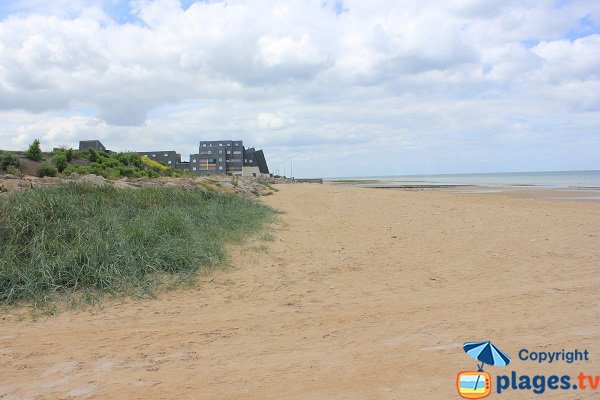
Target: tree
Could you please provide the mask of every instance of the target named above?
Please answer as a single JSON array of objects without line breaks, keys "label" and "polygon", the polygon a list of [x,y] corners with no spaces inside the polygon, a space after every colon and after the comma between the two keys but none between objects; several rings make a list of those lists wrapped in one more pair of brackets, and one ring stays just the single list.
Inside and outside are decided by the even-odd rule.
[{"label": "tree", "polygon": [[52,162],[58,171],[58,172],[62,173],[64,170],[68,165],[68,158],[66,152],[61,152],[57,154],[52,158]]},{"label": "tree", "polygon": [[42,154],[40,146],[40,141],[36,138],[31,145],[30,144],[28,151],[27,149],[26,156],[30,159],[36,161],[41,161],[42,159]]}]

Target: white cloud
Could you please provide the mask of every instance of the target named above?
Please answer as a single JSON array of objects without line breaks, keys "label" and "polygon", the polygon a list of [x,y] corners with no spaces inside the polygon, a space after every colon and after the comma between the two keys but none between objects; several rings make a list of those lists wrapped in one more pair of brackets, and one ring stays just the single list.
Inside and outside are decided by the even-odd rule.
[{"label": "white cloud", "polygon": [[257,117],[257,125],[259,129],[279,130],[287,126],[294,121],[292,119],[288,119],[282,115],[278,115],[270,113],[260,113]]},{"label": "white cloud", "polygon": [[[132,139],[151,148],[152,143],[177,146],[183,152],[203,137],[242,136],[265,146],[297,146],[316,150],[333,142],[345,147],[340,153],[352,158],[351,146],[361,145],[361,153],[377,154],[374,147],[392,143],[399,148],[425,149],[449,144],[447,138],[460,131],[455,143],[491,143],[495,135],[537,138],[545,112],[573,121],[575,113],[585,112],[586,130],[599,112],[600,35],[583,26],[583,19],[599,24],[600,6],[593,0],[571,1],[559,6],[553,0],[501,1],[482,0],[422,1],[348,0],[341,2],[314,0],[269,1],[265,0],[198,2],[184,10],[176,0],[138,0],[131,2],[131,14],[121,19],[138,22],[121,23],[113,22],[115,1],[79,0],[69,9],[64,3],[27,0],[0,9],[11,15],[0,21],[0,111],[0,141],[16,147],[38,135],[54,145],[83,136],[111,139],[116,147],[124,147]],[[567,38],[567,33],[586,31],[584,38]],[[506,110],[494,110],[500,103]],[[76,111],[86,110],[84,117]],[[6,119],[18,115],[14,122]]]}]

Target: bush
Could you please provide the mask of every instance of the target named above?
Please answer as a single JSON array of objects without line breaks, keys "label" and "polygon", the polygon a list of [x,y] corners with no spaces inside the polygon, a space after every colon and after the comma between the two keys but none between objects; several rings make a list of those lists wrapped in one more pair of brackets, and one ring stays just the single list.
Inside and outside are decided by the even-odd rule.
[{"label": "bush", "polygon": [[9,165],[10,166],[17,167],[19,166],[19,160],[17,156],[13,154],[9,153],[0,152],[0,170],[8,170]]},{"label": "bush", "polygon": [[44,161],[39,165],[38,174],[39,177],[44,177],[49,176],[47,177],[52,177],[56,176],[58,171],[57,170],[53,165],[48,163]]},{"label": "bush", "polygon": [[18,175],[19,173],[19,172],[16,166],[12,165],[8,165],[6,169],[7,173],[13,175]]},{"label": "bush", "polygon": [[115,155],[115,158],[121,162],[124,166],[128,166],[140,168],[142,167],[141,156],[137,153],[132,152],[129,152],[125,153],[119,153]]},{"label": "bush", "polygon": [[156,178],[162,176],[182,176],[181,172],[158,162],[142,157],[138,154],[133,152],[108,154],[103,152],[98,152],[93,149],[88,149],[79,153],[80,156],[89,160],[90,164],[86,166],[78,166],[70,165],[66,166],[63,173],[67,175],[75,172],[81,174],[94,174],[108,178],[118,178],[122,177],[137,178],[143,177]]},{"label": "bush", "polygon": [[89,148],[79,153],[80,156],[87,159],[91,162],[95,162],[98,161],[98,152],[96,152],[93,148]]},{"label": "bush", "polygon": [[66,158],[68,163],[72,162],[73,158],[74,152],[72,148],[66,148],[65,146],[61,146],[59,149],[53,152],[53,156],[55,156],[59,154],[64,154]]},{"label": "bush", "polygon": [[169,169],[169,167],[159,162],[149,159],[151,158],[145,157],[141,157],[141,163],[146,167],[157,172],[164,171]]},{"label": "bush", "polygon": [[58,172],[62,173],[68,165],[68,161],[67,157],[66,152],[60,152],[52,158],[52,162],[58,171]]},{"label": "bush", "polygon": [[42,160],[42,154],[40,146],[40,141],[36,138],[31,145],[29,147],[26,153],[26,156],[30,159],[38,162]]},{"label": "bush", "polygon": [[120,190],[110,186],[96,187],[79,182],[32,191],[14,192],[0,197],[0,241],[2,248],[0,255],[0,304],[14,304],[20,301],[33,301],[34,305],[43,305],[56,300],[56,295],[89,295],[90,299],[101,293],[142,295],[150,293],[166,282],[193,280],[199,268],[207,268],[222,264],[225,259],[224,244],[241,241],[249,234],[258,233],[272,218],[274,211],[265,205],[228,194],[199,188],[190,189],[156,187],[131,190]]}]

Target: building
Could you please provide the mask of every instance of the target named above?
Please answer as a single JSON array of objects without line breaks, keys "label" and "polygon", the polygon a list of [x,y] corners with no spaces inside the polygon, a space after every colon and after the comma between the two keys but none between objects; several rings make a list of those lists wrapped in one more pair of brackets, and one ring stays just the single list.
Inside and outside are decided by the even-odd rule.
[{"label": "building", "polygon": [[173,151],[153,151],[151,152],[138,152],[141,156],[145,156],[153,160],[175,168],[177,167],[177,164],[181,164],[181,155]]},{"label": "building", "polygon": [[255,176],[253,177],[269,175],[269,171],[264,154],[262,150],[256,150],[252,147],[253,148],[244,149],[244,158],[242,174],[244,176]]},{"label": "building", "polygon": [[[245,149],[242,140],[218,140],[216,141],[200,141],[198,153],[190,155],[190,162],[182,161],[180,154],[173,150],[162,151],[136,152],[140,155],[182,171],[199,175],[212,174],[224,174],[242,176],[261,176],[270,175],[263,151],[252,148]],[[99,140],[80,141],[79,151],[91,148],[100,151],[109,152]]]},{"label": "building", "polygon": [[87,149],[91,148],[97,151],[99,151],[108,152],[104,145],[98,140],[87,140],[83,141],[79,141],[79,151],[83,151]]},{"label": "building", "polygon": [[199,145],[199,153],[190,155],[190,163],[191,171],[200,175],[207,174],[217,174],[242,175],[243,171],[243,165],[244,149],[242,140],[222,140],[218,141],[201,141]]}]

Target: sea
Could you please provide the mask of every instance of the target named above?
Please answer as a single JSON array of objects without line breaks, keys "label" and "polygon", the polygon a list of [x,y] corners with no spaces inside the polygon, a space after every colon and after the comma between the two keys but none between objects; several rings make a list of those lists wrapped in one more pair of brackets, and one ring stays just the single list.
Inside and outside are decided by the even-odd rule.
[{"label": "sea", "polygon": [[453,187],[460,188],[464,186],[465,190],[487,192],[523,189],[556,189],[566,191],[581,192],[580,198],[591,200],[600,200],[600,170],[583,170],[581,171],[561,171],[515,172],[451,174],[413,175],[379,176],[334,178],[325,180],[340,183],[346,182],[365,187],[402,188]]}]

